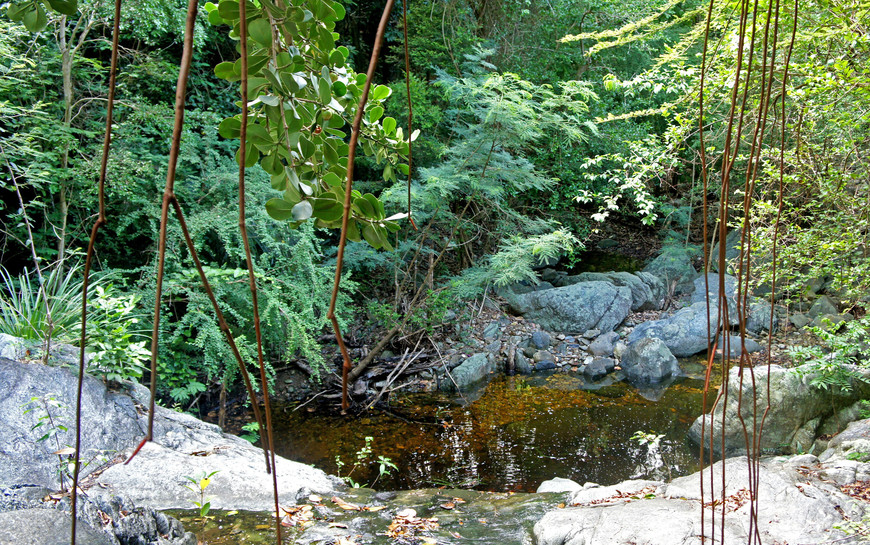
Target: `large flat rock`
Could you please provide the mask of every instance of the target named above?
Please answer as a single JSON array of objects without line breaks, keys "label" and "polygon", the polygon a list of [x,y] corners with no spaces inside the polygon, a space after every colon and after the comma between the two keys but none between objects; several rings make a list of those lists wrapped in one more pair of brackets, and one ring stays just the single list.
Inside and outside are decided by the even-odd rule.
[{"label": "large flat rock", "polygon": [[[535,545],[693,545],[702,543],[702,502],[706,507],[703,527],[709,544],[715,531],[717,544],[724,528],[725,543],[747,543],[753,529],[748,489],[750,474],[747,458],[734,458],[716,464],[705,472],[703,496],[700,474],[679,478],[669,484],[629,481],[612,487],[583,489],[571,495],[572,507],[547,513],[534,527]],[[828,543],[845,536],[833,527],[847,519],[860,520],[864,512],[863,504],[843,494],[837,487],[799,471],[800,467],[786,459],[766,459],[758,465],[758,505],[757,527],[762,543]],[[722,469],[725,473],[724,503],[718,501],[715,510],[710,507],[712,500],[722,498]]]}]

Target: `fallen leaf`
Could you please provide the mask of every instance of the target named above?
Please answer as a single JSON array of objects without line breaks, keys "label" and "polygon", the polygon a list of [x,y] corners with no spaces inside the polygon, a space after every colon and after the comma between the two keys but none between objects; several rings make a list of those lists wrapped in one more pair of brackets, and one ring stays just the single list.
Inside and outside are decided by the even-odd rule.
[{"label": "fallen leaf", "polygon": [[337,540],[337,545],[357,545],[357,543],[348,538],[344,537],[339,537],[338,542]]},{"label": "fallen leaf", "polygon": [[427,537],[422,537],[421,536],[420,541],[422,545],[437,545],[437,541],[433,538]]},{"label": "fallen leaf", "polygon": [[451,502],[447,502],[442,504],[439,506],[443,509],[451,510],[455,508],[455,504]]},{"label": "fallen leaf", "polygon": [[329,527],[334,528],[338,528],[347,529],[348,527],[346,524],[334,522],[332,522],[328,524]]},{"label": "fallen leaf", "polygon": [[322,497],[318,495],[314,494],[310,494],[312,495],[309,495],[308,500],[313,503],[321,503],[322,501]]},{"label": "fallen leaf", "polygon": [[332,502],[336,504],[341,508],[345,510],[351,510],[360,511],[364,509],[361,506],[348,502],[334,495],[331,499]]},{"label": "fallen leaf", "polygon": [[464,539],[462,535],[457,532],[453,531],[448,532],[454,537],[458,539]]},{"label": "fallen leaf", "polygon": [[58,455],[71,455],[75,453],[75,449],[71,447],[66,447],[64,448],[54,452],[53,454]]},{"label": "fallen leaf", "polygon": [[414,509],[407,508],[409,509],[404,509],[396,513],[396,517],[406,518],[410,519],[416,517],[417,513]]},{"label": "fallen leaf", "polygon": [[[272,525],[264,524],[259,524],[261,525],[256,525],[255,528],[257,530],[266,530],[272,527],[270,526]],[[288,524],[284,524],[282,521],[282,525],[290,525]]]},{"label": "fallen leaf", "polygon": [[386,506],[367,506],[363,507],[363,510],[367,511],[374,512],[380,511],[386,508]]}]

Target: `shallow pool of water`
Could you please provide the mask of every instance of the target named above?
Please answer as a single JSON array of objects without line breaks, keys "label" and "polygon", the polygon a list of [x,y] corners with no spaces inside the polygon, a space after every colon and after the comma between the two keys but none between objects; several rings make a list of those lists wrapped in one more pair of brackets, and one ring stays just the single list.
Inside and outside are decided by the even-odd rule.
[{"label": "shallow pool of water", "polygon": [[[646,398],[623,382],[593,390],[577,376],[559,373],[548,376],[497,378],[479,392],[465,399],[435,394],[412,394],[394,399],[388,411],[372,412],[356,417],[339,417],[282,408],[275,409],[276,452],[286,458],[315,465],[330,473],[350,477],[358,483],[386,491],[437,486],[503,491],[534,491],[542,481],[556,477],[569,478],[581,483],[615,484],[625,479],[647,477],[662,479],[688,474],[698,469],[696,450],[684,439],[690,424],[702,411],[702,381],[684,378],[670,386],[656,402]],[[658,448],[640,444],[632,436],[638,431],[663,435]],[[386,457],[398,467],[389,475],[379,476],[378,456]],[[357,464],[359,450],[366,444],[365,437],[372,437],[370,457]]]}]

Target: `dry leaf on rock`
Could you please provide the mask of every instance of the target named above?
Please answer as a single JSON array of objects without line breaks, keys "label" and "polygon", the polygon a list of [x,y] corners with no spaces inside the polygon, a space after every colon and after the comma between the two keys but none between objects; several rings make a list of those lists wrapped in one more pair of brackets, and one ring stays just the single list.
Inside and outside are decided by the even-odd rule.
[{"label": "dry leaf on rock", "polygon": [[360,506],[346,501],[336,496],[331,497],[331,501],[337,505],[342,509],[347,510],[351,510],[360,511],[364,509]]}]

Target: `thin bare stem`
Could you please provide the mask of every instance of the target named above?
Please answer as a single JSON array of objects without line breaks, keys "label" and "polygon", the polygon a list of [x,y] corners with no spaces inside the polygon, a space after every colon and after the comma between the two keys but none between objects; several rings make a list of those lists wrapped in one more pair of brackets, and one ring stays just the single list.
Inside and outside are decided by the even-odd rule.
[{"label": "thin bare stem", "polygon": [[341,233],[338,247],[335,278],[327,317],[332,323],[343,359],[342,378],[342,408],[345,412],[349,406],[347,396],[347,380],[351,365],[350,357],[343,339],[338,321],[335,315],[335,310],[340,284],[345,246],[347,241],[347,232],[350,219],[351,197],[353,183],[354,161],[363,116],[386,28],[395,0],[388,0],[380,20],[361,98],[354,118],[349,148]]}]

